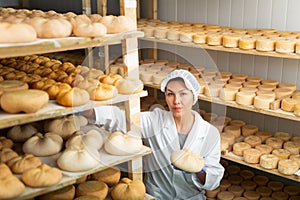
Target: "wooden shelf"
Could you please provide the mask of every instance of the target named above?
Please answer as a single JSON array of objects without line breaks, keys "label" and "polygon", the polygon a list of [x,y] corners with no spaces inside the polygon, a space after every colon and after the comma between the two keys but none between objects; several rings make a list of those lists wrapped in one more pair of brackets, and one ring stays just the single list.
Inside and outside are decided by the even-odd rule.
[{"label": "wooden shelf", "polygon": [[[258,109],[253,106],[247,106],[238,104],[234,101],[225,101],[219,98],[213,97],[215,98],[211,98],[206,96],[202,94],[201,93],[198,97],[199,100],[207,101],[208,102],[215,103],[231,107],[235,108],[249,111],[253,112],[267,115],[271,116],[278,117],[295,121],[300,121],[300,117],[295,116],[292,112],[287,112],[280,109],[274,110],[268,109]],[[157,89],[160,89],[160,86],[151,84],[145,84],[145,86]]]},{"label": "wooden shelf", "polygon": [[210,50],[227,52],[234,53],[247,54],[251,55],[264,56],[281,58],[296,59],[300,59],[300,54],[292,53],[288,53],[286,54],[282,53],[278,53],[274,51],[269,52],[265,52],[254,50],[244,50],[237,48],[228,48],[221,46],[212,46],[205,44],[188,43],[184,43],[180,41],[172,41],[165,39],[157,39],[153,37],[142,37],[144,38],[139,38],[139,40],[146,41],[155,42],[173,45],[184,46],[188,47],[205,49]]},{"label": "wooden shelf", "polygon": [[119,94],[114,98],[110,100],[102,101],[90,101],[86,104],[82,106],[72,107],[66,107],[59,105],[54,101],[56,100],[50,100],[48,104],[43,108],[37,112],[36,113],[28,114],[13,114],[5,113],[5,112],[1,110],[0,113],[0,129],[11,127],[17,125],[19,125],[37,121],[48,119],[61,116],[75,113],[94,108],[95,107],[99,106],[116,104],[130,100],[130,98],[137,95],[137,96],[142,97],[147,96],[147,91],[143,91],[137,94],[127,95],[123,95]]},{"label": "wooden shelf", "polygon": [[106,45],[119,44],[123,40],[131,38],[143,37],[144,33],[140,31],[131,31],[133,32],[128,32],[117,34],[108,34],[102,37],[89,38],[85,37],[69,37],[65,38],[45,39],[37,39],[36,41],[27,43],[5,44],[0,44],[0,58],[5,58],[12,57],[29,55],[63,51],[72,50]]},{"label": "wooden shelf", "polygon": [[[69,185],[76,183],[76,180],[81,177],[100,171],[112,166],[114,166],[131,160],[140,158],[143,156],[151,153],[151,149],[148,147],[144,146],[142,150],[138,153],[133,155],[125,156],[116,156],[108,154],[107,154],[103,148],[100,151],[101,159],[101,163],[96,167],[90,170],[89,170],[82,172],[67,172],[63,171],[63,177],[61,181],[57,184],[53,186],[40,188],[34,188],[26,187],[26,189],[24,193],[13,199],[28,199],[57,190]],[[57,167],[56,162],[58,155],[54,155],[56,156],[41,158],[42,162],[47,164],[53,167]],[[151,199],[150,195],[146,195],[145,199]]]},{"label": "wooden shelf", "polygon": [[300,183],[300,176],[293,175],[287,176],[289,175],[284,175],[280,173],[279,173],[277,169],[274,169],[270,170],[262,168],[259,164],[250,164],[246,162],[242,159],[243,158],[235,155],[231,155],[234,153],[229,152],[224,155],[220,156],[223,158],[234,162],[237,163],[251,167],[268,173],[273,174],[277,176],[283,177],[283,178],[298,182]]}]

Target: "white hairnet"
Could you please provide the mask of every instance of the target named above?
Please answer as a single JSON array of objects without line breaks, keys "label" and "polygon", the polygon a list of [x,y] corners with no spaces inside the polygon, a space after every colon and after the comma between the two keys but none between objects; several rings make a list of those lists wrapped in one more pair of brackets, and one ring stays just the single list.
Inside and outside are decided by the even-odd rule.
[{"label": "white hairnet", "polygon": [[182,78],[187,88],[192,91],[194,100],[193,104],[194,104],[198,101],[198,97],[200,90],[200,86],[193,74],[186,70],[175,70],[173,71],[167,75],[167,77],[162,81],[161,86],[161,91],[164,92],[169,81],[175,78]]}]

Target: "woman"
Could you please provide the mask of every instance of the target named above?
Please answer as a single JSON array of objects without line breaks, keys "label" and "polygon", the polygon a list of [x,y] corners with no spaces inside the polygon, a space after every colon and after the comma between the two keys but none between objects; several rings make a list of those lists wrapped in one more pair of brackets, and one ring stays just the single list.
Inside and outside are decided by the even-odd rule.
[{"label": "woman", "polygon": [[[220,164],[220,138],[218,130],[213,126],[201,118],[198,112],[192,110],[192,106],[198,101],[198,96],[200,88],[199,84],[193,75],[185,70],[173,70],[161,84],[161,91],[165,93],[165,99],[170,111],[168,111],[157,108],[152,111],[141,113],[141,127],[144,144],[152,149],[152,154],[145,156],[144,163],[144,173],[145,171],[144,182],[147,189],[147,193],[155,197],[155,199],[167,200],[182,199],[188,200],[197,199],[205,199],[205,189],[212,190],[218,186],[224,172],[224,168]],[[171,165],[170,158],[172,152],[183,148],[187,148],[205,158],[205,167],[198,173],[187,173],[176,168]],[[111,131],[117,130],[122,131],[126,130],[125,113],[116,107],[107,107],[94,108],[96,124],[103,125]]]}]

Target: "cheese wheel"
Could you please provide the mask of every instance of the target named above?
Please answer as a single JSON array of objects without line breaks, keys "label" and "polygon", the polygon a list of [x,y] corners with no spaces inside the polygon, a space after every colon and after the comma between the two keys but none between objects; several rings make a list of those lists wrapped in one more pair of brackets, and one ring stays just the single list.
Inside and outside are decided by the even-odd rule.
[{"label": "cheese wheel", "polygon": [[250,149],[246,149],[243,153],[243,157],[244,161],[251,164],[255,164],[259,163],[260,156],[263,154],[258,150],[253,148],[248,148]]},{"label": "cheese wheel", "polygon": [[284,185],[283,191],[289,195],[291,196],[295,196],[300,194],[300,187],[295,185],[286,185],[285,187]]},{"label": "cheese wheel", "polygon": [[58,190],[48,193],[44,195],[40,196],[39,197],[40,200],[49,200],[66,199],[74,199],[75,195],[75,189],[74,185],[70,185]]},{"label": "cheese wheel", "polygon": [[239,166],[235,165],[228,165],[230,166],[226,167],[226,170],[230,175],[239,174],[241,170]]},{"label": "cheese wheel", "polygon": [[276,200],[288,200],[289,196],[287,193],[280,191],[275,191],[277,192],[273,192],[271,196],[273,198]]},{"label": "cheese wheel", "polygon": [[234,198],[234,194],[232,192],[226,191],[222,191],[218,193],[217,196],[217,200],[232,200]]},{"label": "cheese wheel", "polygon": [[149,37],[153,37],[154,35],[154,33],[155,27],[149,26],[144,26],[142,29],[144,33],[144,37],[147,37],[145,38]]},{"label": "cheese wheel", "polygon": [[286,175],[291,175],[295,173],[299,170],[299,166],[297,162],[293,160],[289,159],[281,159],[280,161],[279,159],[278,166],[278,171],[283,174]]},{"label": "cheese wheel", "polygon": [[236,97],[236,101],[238,104],[245,105],[252,105],[254,101],[255,93],[246,92],[244,91],[239,91],[241,92],[237,92]]},{"label": "cheese wheel", "polygon": [[245,170],[241,170],[239,174],[240,174],[241,177],[245,180],[251,180],[254,176],[255,175],[254,172],[250,171],[251,170],[243,169]]},{"label": "cheese wheel", "polygon": [[239,156],[243,156],[244,151],[251,148],[251,147],[248,143],[244,142],[236,142],[238,143],[234,143],[233,146],[233,152],[234,154]]},{"label": "cheese wheel", "polygon": [[266,139],[272,137],[272,133],[267,131],[259,131],[257,132],[253,135],[259,136],[261,139],[263,144],[264,142],[265,144]]},{"label": "cheese wheel", "polygon": [[235,140],[235,136],[231,133],[227,132],[222,132],[220,135],[222,143],[223,142],[229,143],[227,144],[230,145],[234,144]]},{"label": "cheese wheel", "polygon": [[236,126],[241,127],[247,124],[246,123],[246,122],[242,121],[244,120],[239,120],[236,119],[232,120],[231,120],[229,124],[232,125]]},{"label": "cheese wheel", "polygon": [[256,88],[260,85],[258,82],[247,81],[242,83],[243,87],[247,87]]},{"label": "cheese wheel", "polygon": [[296,91],[296,84],[284,83],[279,83],[278,86],[278,88],[287,88],[292,90],[293,92]]},{"label": "cheese wheel", "polygon": [[238,90],[240,91],[248,92],[253,93],[255,93],[259,90],[257,88],[251,87],[243,87]]},{"label": "cheese wheel", "polygon": [[277,40],[275,43],[275,51],[279,53],[294,53],[295,49],[295,47],[296,41],[292,39],[280,39],[282,40]]},{"label": "cheese wheel", "polygon": [[251,147],[254,147],[261,144],[262,142],[260,137],[255,135],[250,135],[244,138],[244,142],[248,143]]},{"label": "cheese wheel", "polygon": [[247,124],[243,126],[242,127],[242,134],[244,137],[255,134],[258,130],[258,127],[255,125]]},{"label": "cheese wheel", "polygon": [[299,144],[300,144],[300,136],[293,136],[291,139],[291,141],[296,143]]},{"label": "cheese wheel", "polygon": [[186,31],[181,31],[179,35],[179,39],[180,41],[185,43],[189,43],[193,41],[193,35],[195,34],[194,32]]},{"label": "cheese wheel", "polygon": [[268,187],[264,186],[260,186],[256,188],[255,191],[259,193],[261,196],[262,197],[267,197],[271,196],[272,192],[272,190]]},{"label": "cheese wheel", "polygon": [[161,26],[157,27],[156,27],[153,34],[156,39],[165,39],[167,38],[167,34],[168,30],[167,27]]},{"label": "cheese wheel", "polygon": [[169,29],[166,34],[166,38],[169,40],[174,41],[178,41],[180,37],[180,33],[179,29]]},{"label": "cheese wheel", "polygon": [[290,95],[293,93],[292,89],[286,88],[275,88],[274,90],[275,94],[275,98],[278,99],[289,96]]},{"label": "cheese wheel", "polygon": [[277,167],[277,166],[279,159],[276,155],[270,154],[265,154],[260,157],[260,166],[266,169],[276,169]]},{"label": "cheese wheel", "polygon": [[232,78],[228,80],[228,83],[238,84],[242,85],[245,81],[244,79]]},{"label": "cheese wheel", "polygon": [[253,181],[259,186],[263,186],[267,185],[268,181],[269,183],[269,178],[267,176],[261,175],[257,175],[253,177]]},{"label": "cheese wheel", "polygon": [[241,197],[244,191],[244,188],[239,185],[231,185],[228,189],[228,191],[233,193],[235,197]]},{"label": "cheese wheel", "polygon": [[256,43],[256,38],[255,38],[251,36],[244,36],[240,38],[239,43],[239,48],[244,50],[255,49]]},{"label": "cheese wheel", "polygon": [[273,100],[274,102],[276,95],[275,97],[275,92],[274,91],[262,90],[258,90],[257,92],[256,90],[256,95],[259,96],[261,95],[271,97]]},{"label": "cheese wheel", "polygon": [[300,116],[300,103],[296,104],[294,106],[294,115],[296,116]]},{"label": "cheese wheel", "polygon": [[232,185],[240,185],[240,184],[243,180],[243,178],[239,175],[229,175],[227,179],[228,179],[228,180],[231,184]]},{"label": "cheese wheel", "polygon": [[238,91],[237,89],[231,88],[222,88],[221,90],[220,88],[219,95],[220,99],[227,101],[235,101],[236,95],[236,94]]},{"label": "cheese wheel", "polygon": [[270,85],[276,87],[278,87],[276,86],[280,83],[276,80],[264,79],[265,80],[261,80],[261,84],[264,85]]},{"label": "cheese wheel", "polygon": [[180,169],[181,169],[188,172],[197,172],[201,171],[204,165],[204,159],[198,154],[194,153],[188,149],[184,149],[176,151],[175,151],[171,154],[171,158],[170,159],[173,165]]},{"label": "cheese wheel", "polygon": [[291,139],[292,135],[290,133],[284,132],[275,132],[274,136],[275,138],[279,138],[286,142],[287,141],[289,141]]},{"label": "cheese wheel", "polygon": [[230,88],[238,90],[243,87],[242,86],[242,85],[238,83],[229,83],[224,86],[226,88]]},{"label": "cheese wheel", "polygon": [[244,198],[245,197],[249,200],[258,200],[260,198],[260,194],[258,192],[254,191],[245,191],[243,194]]},{"label": "cheese wheel", "polygon": [[193,35],[193,42],[197,44],[205,44],[206,42],[207,34],[199,33],[197,33]]},{"label": "cheese wheel", "polygon": [[272,91],[277,87],[272,85],[262,84],[264,85],[260,85],[257,87],[259,91],[263,90],[264,91]]},{"label": "cheese wheel", "polygon": [[269,182],[268,182],[267,186],[271,189],[272,189],[273,192],[279,191],[283,191],[282,190],[284,186],[284,184],[282,182],[278,181],[271,181]]},{"label": "cheese wheel", "polygon": [[230,188],[231,184],[228,179],[223,179],[220,181],[220,185],[219,186],[221,191],[226,191],[228,188],[229,186]]},{"label": "cheese wheel", "polygon": [[204,91],[204,95],[208,97],[218,97],[219,95],[219,93],[221,89],[221,87],[217,85],[209,85],[205,87]]},{"label": "cheese wheel", "polygon": [[280,138],[271,137],[267,139],[266,139],[265,143],[270,146],[274,149],[281,149],[284,142],[285,141]]},{"label": "cheese wheel", "polygon": [[233,125],[229,125],[225,127],[224,128],[224,132],[232,133],[235,137],[235,138],[239,138],[241,135],[241,128],[238,126]]},{"label": "cheese wheel", "polygon": [[272,152],[273,148],[271,146],[264,144],[258,144],[260,145],[256,145],[255,148],[255,149],[259,150],[262,154],[270,154]]},{"label": "cheese wheel", "polygon": [[256,43],[256,50],[261,51],[274,51],[275,47],[275,41],[274,39],[270,39],[262,37],[261,38],[257,38]]},{"label": "cheese wheel", "polygon": [[300,153],[300,144],[299,144],[295,142],[290,141],[286,141],[283,145],[283,148],[287,150],[292,154],[297,155]]},{"label": "cheese wheel", "polygon": [[287,97],[289,98],[286,98],[282,99],[281,103],[281,107],[280,108],[285,111],[290,112],[294,112],[295,108],[295,105],[300,103],[300,100],[298,99],[294,99]]},{"label": "cheese wheel", "polygon": [[215,188],[217,189],[211,190],[205,190],[205,196],[208,198],[216,198],[218,193],[221,191],[220,187]]},{"label": "cheese wheel", "polygon": [[245,180],[243,181],[242,181],[241,185],[246,191],[253,190],[257,187],[257,185],[254,181],[250,180]]},{"label": "cheese wheel", "polygon": [[254,97],[254,100],[253,105],[255,108],[262,109],[269,109],[270,107],[270,103],[272,103],[275,99],[274,97],[267,95],[258,95]]},{"label": "cheese wheel", "polygon": [[225,47],[233,48],[233,47],[235,48],[239,46],[239,41],[241,37],[240,35],[236,34],[226,34],[224,35],[223,36],[222,41],[222,45]]},{"label": "cheese wheel", "polygon": [[297,162],[299,166],[300,169],[300,155],[294,155],[294,154],[290,156],[290,159]]},{"label": "cheese wheel", "polygon": [[222,34],[216,33],[211,33],[207,34],[207,44],[210,45],[215,46],[222,45],[222,36],[223,38]]}]

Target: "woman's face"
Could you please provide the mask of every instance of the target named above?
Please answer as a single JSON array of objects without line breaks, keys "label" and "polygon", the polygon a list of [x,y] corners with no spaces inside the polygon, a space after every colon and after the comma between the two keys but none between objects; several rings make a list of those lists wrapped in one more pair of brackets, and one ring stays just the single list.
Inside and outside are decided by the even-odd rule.
[{"label": "woman's face", "polygon": [[191,112],[191,111],[193,104],[193,96],[192,91],[188,89],[182,80],[171,80],[167,85],[165,94],[165,98],[167,103],[170,110],[173,114],[174,117],[180,117],[184,116],[184,114]]}]

